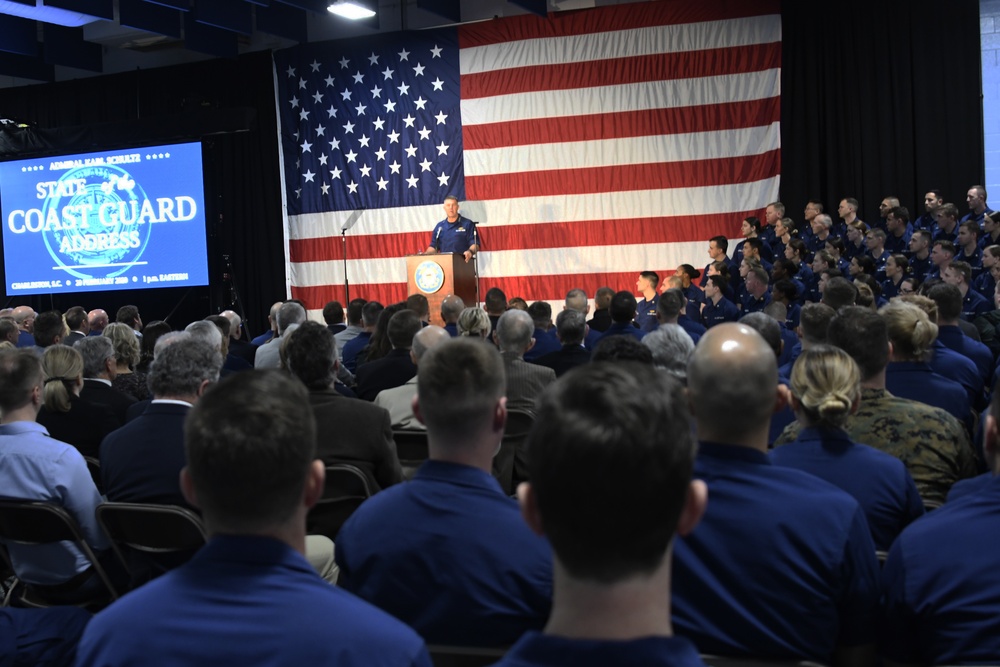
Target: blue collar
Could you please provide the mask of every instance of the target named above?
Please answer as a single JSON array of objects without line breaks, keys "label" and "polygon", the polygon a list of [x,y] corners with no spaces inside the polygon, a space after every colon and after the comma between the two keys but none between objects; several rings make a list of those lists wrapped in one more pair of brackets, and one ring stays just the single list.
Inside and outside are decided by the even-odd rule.
[{"label": "blue collar", "polygon": [[438,481],[461,486],[473,487],[493,491],[504,496],[502,488],[497,480],[489,474],[477,468],[471,466],[435,460],[428,460],[421,465],[413,479],[417,480],[422,479]]},{"label": "blue collar", "polygon": [[700,441],[699,446],[698,457],[705,456],[713,458],[737,461],[741,461],[765,465],[771,465],[770,459],[766,453],[744,446],[710,442],[708,441]]}]

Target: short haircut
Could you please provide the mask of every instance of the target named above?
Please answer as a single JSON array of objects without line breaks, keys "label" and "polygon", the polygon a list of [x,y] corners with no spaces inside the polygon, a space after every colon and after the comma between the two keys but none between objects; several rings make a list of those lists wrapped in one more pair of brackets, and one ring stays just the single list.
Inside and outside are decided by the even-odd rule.
[{"label": "short haircut", "polygon": [[251,533],[288,522],[300,506],[307,474],[316,456],[315,424],[305,387],[280,370],[252,370],[229,377],[208,391],[192,408],[185,422],[185,447],[187,466],[201,510],[209,525],[226,532]]},{"label": "short haircut", "polygon": [[362,310],[368,300],[361,298],[355,298],[348,303],[347,314],[348,324],[357,326],[362,323]]},{"label": "short haircut", "polygon": [[[53,345],[57,337],[63,337],[66,333],[66,327],[61,313],[57,309],[40,313],[35,320],[33,330],[33,334],[36,345],[43,347],[47,347]],[[136,337],[132,332],[133,338]]]},{"label": "short haircut", "polygon": [[429,317],[429,303],[427,297],[421,294],[414,294],[407,297],[406,302],[406,308],[413,312],[422,320]]},{"label": "short haircut", "polygon": [[442,317],[446,322],[450,320],[456,320],[465,308],[465,304],[461,298],[457,296],[451,296],[443,299],[441,306],[441,313]]},{"label": "short haircut", "polygon": [[856,211],[859,207],[859,203],[857,199],[850,197],[844,199],[845,202]]},{"label": "short haircut", "polygon": [[938,327],[919,306],[901,299],[893,299],[890,303],[879,310],[879,316],[886,321],[889,338],[893,345],[894,357],[899,361],[924,359],[938,335]]},{"label": "short haircut", "polygon": [[200,340],[218,349],[222,348],[223,336],[219,329],[212,322],[204,321],[197,321],[189,324],[185,329],[193,338]]},{"label": "short haircut", "polygon": [[327,325],[333,325],[343,323],[344,319],[344,309],[342,305],[339,301],[334,300],[326,303],[322,311],[324,320]]},{"label": "short haircut", "polygon": [[362,307],[362,320],[365,327],[374,326],[377,322],[381,313],[384,308],[382,304],[376,301],[369,301]]},{"label": "short haircut", "polygon": [[960,225],[960,229],[964,229],[973,235],[977,239],[982,235],[982,231],[978,223],[974,220],[970,220],[965,222]]},{"label": "short haircut", "polygon": [[818,213],[822,213],[824,210],[824,206],[822,202],[815,200],[810,199],[806,204],[811,205],[816,208]]},{"label": "short haircut", "polygon": [[682,380],[686,380],[688,360],[695,347],[690,335],[678,325],[672,324],[665,324],[643,337],[641,343],[650,349],[654,366],[664,370],[671,375]]},{"label": "short haircut", "polygon": [[480,308],[476,307],[466,307],[460,314],[457,323],[457,327],[460,336],[482,336],[484,333],[488,335],[492,329],[492,324],[486,312]]},{"label": "short haircut", "polygon": [[945,203],[936,210],[941,213],[945,216],[951,218],[957,218],[959,214],[959,211],[956,205],[952,203]]},{"label": "short haircut", "polygon": [[720,274],[718,275],[712,275],[707,277],[706,281],[711,284],[718,289],[719,289],[724,293],[728,286],[728,281],[726,277]]},{"label": "short haircut", "polygon": [[507,304],[507,309],[517,309],[527,311],[528,309],[528,304],[526,300],[521,297],[517,296],[510,299]]},{"label": "short haircut", "polygon": [[770,281],[770,277],[766,269],[761,266],[755,266],[750,269],[747,276],[753,275],[758,281],[764,285],[768,285]]},{"label": "short haircut", "polygon": [[[506,384],[502,359],[496,349],[479,341],[457,338],[442,342],[427,352],[421,360],[418,369],[418,399],[420,412],[429,434],[437,443],[447,446],[449,441],[457,440],[465,441],[489,420],[498,401],[505,394]],[[500,319],[522,317],[530,322],[530,318],[521,311],[509,311]]]},{"label": "short haircut", "polygon": [[451,194],[444,196],[443,202],[446,202],[450,200],[456,202],[454,203],[459,203],[459,200],[457,196],[452,194]]},{"label": "short haircut", "polygon": [[728,252],[729,241],[726,236],[722,235],[717,235],[712,237],[709,241],[716,244],[717,248],[724,252]]},{"label": "short haircut", "polygon": [[139,361],[139,346],[135,331],[127,324],[119,322],[111,323],[103,330],[102,337],[108,338],[112,342],[116,362],[124,363],[132,367]]},{"label": "short haircut", "polygon": [[503,313],[507,307],[507,298],[504,292],[499,287],[493,287],[486,291],[484,299],[484,306],[488,314],[497,315]]},{"label": "short haircut", "polygon": [[586,293],[583,289],[575,288],[568,292],[565,298],[565,308],[576,310],[583,313],[587,310],[588,302],[588,298]]},{"label": "short haircut", "polygon": [[573,578],[608,584],[653,572],[662,563],[677,527],[692,473],[695,449],[682,389],[676,381],[651,368],[633,364],[594,364],[576,369],[550,387],[542,397],[533,429],[527,440],[529,474],[547,537],[560,563]]},{"label": "short haircut", "polygon": [[284,349],[286,369],[312,391],[327,390],[334,382],[334,361],[336,357],[336,344],[333,335],[327,327],[315,322],[305,322],[294,330],[289,336]]},{"label": "short haircut", "polygon": [[125,305],[118,309],[116,316],[116,322],[126,324],[130,327],[134,325],[139,316],[138,308],[134,305]]},{"label": "short haircut", "polygon": [[845,424],[854,404],[861,396],[859,365],[843,350],[832,345],[817,345],[802,352],[793,366],[790,379],[792,392],[799,401],[809,424],[831,428],[841,428]]},{"label": "short haircut", "polygon": [[933,242],[933,247],[940,247],[942,251],[948,252],[951,257],[954,257],[956,253],[956,247],[951,241],[944,239]]},{"label": "short haircut", "polygon": [[548,302],[542,301],[536,301],[528,306],[527,311],[533,322],[537,328],[546,328],[551,324],[552,312],[551,306]]},{"label": "short haircut", "polygon": [[989,254],[996,258],[1000,258],[1000,245],[990,245],[983,250],[984,254]]},{"label": "short haircut", "polygon": [[640,274],[640,278],[648,281],[654,289],[658,286],[660,281],[659,277],[657,273],[653,271],[642,271]]},{"label": "short haircut", "polygon": [[5,414],[11,411],[19,409],[27,405],[31,400],[32,390],[42,383],[42,372],[40,360],[34,352],[28,349],[16,349],[12,350],[0,350],[0,412]]},{"label": "short haircut", "polygon": [[278,330],[280,336],[293,324],[300,324],[306,320],[306,312],[302,305],[294,301],[288,301],[279,308],[277,316]]},{"label": "short haircut", "polygon": [[931,234],[926,230],[915,230],[911,238],[918,236],[922,238],[925,242],[929,244],[932,238]]},{"label": "short haircut", "polygon": [[190,338],[165,346],[159,350],[149,368],[147,383],[154,397],[171,396],[191,396],[196,395],[203,382],[214,383],[218,381],[223,361],[222,355],[217,348],[202,340]]},{"label": "short haircut", "polygon": [[947,321],[954,321],[959,319],[961,315],[963,307],[963,298],[960,289],[953,285],[945,283],[940,283],[931,287],[927,292],[927,297],[931,299],[937,304],[939,319]]},{"label": "short haircut", "polygon": [[9,341],[12,337],[16,340],[19,330],[16,322],[11,318],[0,318],[0,341]]},{"label": "short haircut", "polygon": [[773,207],[775,211],[779,218],[783,217],[785,215],[786,209],[785,205],[781,201],[777,201],[769,203],[765,206],[765,210],[768,207]]},{"label": "short haircut", "polygon": [[394,314],[390,319],[387,326],[387,335],[390,343],[393,349],[403,349],[407,350],[411,348],[413,339],[416,333],[420,331],[422,324],[418,315],[414,310],[405,309]]},{"label": "short haircut", "polygon": [[586,323],[584,315],[578,311],[570,309],[565,309],[558,314],[556,320],[556,328],[559,339],[562,345],[578,345],[582,343],[585,337],[586,327]]},{"label": "short haircut", "polygon": [[879,228],[874,228],[869,231],[865,236],[877,239],[883,244],[887,238],[887,235],[885,231]]},{"label": "short haircut", "polygon": [[106,372],[106,360],[114,358],[114,348],[111,340],[103,336],[88,336],[77,342],[74,347],[82,356],[84,365],[83,372],[85,378],[94,378]]},{"label": "short haircut", "polygon": [[888,333],[885,321],[876,313],[870,309],[852,305],[841,308],[829,323],[827,338],[829,343],[845,351],[858,364],[863,382],[869,380],[879,374],[888,365],[889,351]]},{"label": "short haircut", "polygon": [[601,337],[593,353],[592,362],[607,361],[634,361],[651,366],[653,362],[652,351],[635,338],[628,335],[615,335],[608,337]]},{"label": "short haircut", "polygon": [[661,294],[657,306],[657,314],[664,319],[672,319],[678,317],[686,308],[687,299],[682,290],[678,288],[670,288]]},{"label": "short haircut", "polygon": [[530,343],[534,332],[534,324],[527,312],[518,310],[511,310],[504,313],[499,319],[496,326],[496,335],[498,344],[501,351],[508,351],[523,353]]},{"label": "short haircut", "polygon": [[904,224],[908,223],[910,219],[910,215],[908,209],[905,207],[897,205],[889,211],[897,220],[901,220]]},{"label": "short haircut", "polygon": [[758,237],[753,237],[747,239],[745,243],[745,247],[749,247],[758,252],[762,251],[764,244],[763,240]]},{"label": "short haircut", "polygon": [[826,282],[823,293],[821,302],[827,304],[836,311],[842,307],[855,304],[857,296],[858,288],[845,278],[839,277],[832,277]]},{"label": "short haircut", "polygon": [[803,339],[812,344],[827,343],[829,325],[836,313],[835,309],[825,303],[807,303],[800,310],[800,327]]},{"label": "short haircut", "polygon": [[843,278],[844,276],[843,272],[838,268],[829,268],[821,270],[819,275],[826,275],[828,280],[834,278]]},{"label": "short haircut", "polygon": [[620,323],[630,322],[635,318],[637,306],[636,300],[633,294],[627,291],[619,291],[613,296],[610,306],[610,314],[613,322]]},{"label": "short haircut", "polygon": [[[954,272],[961,274],[965,283],[970,285],[972,278],[972,268],[967,262],[961,261],[953,261],[949,268]],[[37,330],[37,319],[36,321],[36,332]]]},{"label": "short haircut", "polygon": [[610,287],[600,287],[595,294],[595,308],[598,309],[608,308],[615,293]]},{"label": "short haircut", "polygon": [[231,331],[231,322],[228,318],[221,315],[210,315],[204,318],[204,321],[212,323],[218,328],[223,340],[228,339]]},{"label": "short haircut", "polygon": [[64,313],[66,323],[71,331],[79,329],[83,324],[83,323],[88,321],[86,308],[85,310],[82,306],[73,306]]},{"label": "short haircut", "polygon": [[826,214],[819,214],[813,219],[813,223],[820,225],[824,227],[828,230],[832,228],[833,224],[832,218]]},{"label": "short haircut", "polygon": [[781,329],[776,319],[762,312],[755,312],[744,315],[740,318],[739,323],[747,326],[757,331],[774,353],[776,359],[781,355],[782,347]]},{"label": "short haircut", "polygon": [[786,321],[788,314],[788,309],[786,305],[780,301],[776,300],[772,300],[760,312],[771,317],[778,322],[782,323]]},{"label": "short haircut", "polygon": [[42,368],[44,380],[43,391],[43,400],[46,410],[53,412],[69,412],[71,408],[71,401],[70,397],[72,389],[82,375],[83,363],[80,353],[71,347],[63,345],[50,345],[42,356]]}]

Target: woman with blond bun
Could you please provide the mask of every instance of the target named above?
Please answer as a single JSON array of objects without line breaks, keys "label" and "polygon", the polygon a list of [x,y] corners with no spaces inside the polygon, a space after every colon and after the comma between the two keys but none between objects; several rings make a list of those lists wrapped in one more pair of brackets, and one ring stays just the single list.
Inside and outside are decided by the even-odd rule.
[{"label": "woman with blond bun", "polygon": [[83,386],[83,361],[81,355],[72,347],[57,344],[47,347],[42,357],[43,383],[42,398],[43,404],[37,416],[37,422],[46,428],[52,438],[73,445],[85,456],[98,458],[101,441],[106,435],[121,425],[109,406],[90,403],[78,397]]},{"label": "woman with blond bun", "polygon": [[799,469],[843,489],[857,500],[865,513],[876,549],[888,550],[896,536],[910,523],[924,513],[924,507],[912,477],[899,459],[869,446],[853,442],[845,430],[846,421],[858,410],[861,396],[860,371],[854,360],[844,350],[828,345],[815,345],[803,351],[794,364],[791,375],[791,406],[802,427],[797,439],[772,451],[771,459],[774,464]]},{"label": "woman with blond bun", "polygon": [[898,297],[879,310],[879,314],[886,322],[890,344],[890,356],[886,374],[886,388],[892,395],[912,400],[943,409],[964,424],[971,431],[971,411],[969,395],[961,384],[936,373],[928,363],[938,333],[937,320],[937,304],[926,296],[910,295],[904,298]]},{"label": "woman with blond bun", "polygon": [[480,308],[474,307],[468,307],[461,312],[457,323],[457,328],[460,337],[467,337],[485,339],[490,335],[491,329],[491,323],[489,317],[485,311]]}]

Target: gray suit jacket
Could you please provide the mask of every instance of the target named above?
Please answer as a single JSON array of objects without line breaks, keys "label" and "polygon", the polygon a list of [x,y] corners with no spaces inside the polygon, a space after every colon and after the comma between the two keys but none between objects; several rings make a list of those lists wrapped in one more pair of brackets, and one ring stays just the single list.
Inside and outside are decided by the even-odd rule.
[{"label": "gray suit jacket", "polygon": [[540,366],[523,361],[520,354],[512,352],[502,352],[507,385],[507,408],[522,410],[534,413],[536,400],[546,386],[556,380],[555,372],[550,368]]}]

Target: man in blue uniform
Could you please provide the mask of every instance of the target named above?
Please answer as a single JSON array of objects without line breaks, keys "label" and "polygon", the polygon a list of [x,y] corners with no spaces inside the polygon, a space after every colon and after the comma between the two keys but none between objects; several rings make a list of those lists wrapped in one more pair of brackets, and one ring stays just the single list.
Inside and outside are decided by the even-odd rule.
[{"label": "man in blue uniform", "polygon": [[[598,363],[575,371],[573,377],[556,382],[541,403],[538,420],[529,440],[531,482],[518,488],[523,517],[534,532],[550,537],[556,561],[553,612],[543,632],[527,632],[498,664],[502,667],[641,665],[653,667],[693,667],[703,665],[692,642],[673,635],[670,617],[670,546],[674,533],[686,534],[695,526],[706,504],[705,484],[690,477],[696,447],[689,430],[685,396],[679,384],[666,374],[634,362],[627,364]],[[595,493],[595,489],[616,489],[613,493]]]},{"label": "man in blue uniform", "polygon": [[711,328],[699,343],[688,365],[688,391],[700,443],[694,476],[708,484],[710,500],[704,518],[689,536],[675,541],[672,610],[677,633],[694,641],[701,653],[776,659],[807,659],[828,664],[859,667],[874,664],[874,628],[878,599],[878,570],[874,547],[861,506],[845,492],[808,474],[772,465],[766,450],[771,413],[785,404],[785,389],[779,386],[775,354],[757,332],[742,324],[726,323]]},{"label": "man in blue uniform", "polygon": [[986,201],[987,197],[987,192],[984,186],[980,185],[974,185],[968,190],[966,199],[969,209],[969,213],[962,217],[960,222],[973,221],[982,226],[984,216],[994,214],[994,210],[990,209]]},{"label": "man in blue uniform", "polygon": [[649,333],[657,328],[656,310],[660,298],[657,289],[660,283],[658,274],[652,271],[644,271],[639,274],[636,284],[636,291],[643,296],[642,300],[637,302],[635,322],[643,332]]},{"label": "man in blue uniform", "polygon": [[457,197],[453,195],[447,195],[443,204],[446,215],[446,219],[437,224],[431,234],[431,242],[423,254],[448,253],[459,253],[463,254],[465,261],[469,262],[479,250],[478,239],[476,231],[476,223],[459,215],[459,205]]},{"label": "man in blue uniform", "polygon": [[704,289],[706,300],[702,308],[702,323],[707,329],[723,322],[734,322],[739,319],[740,311],[734,303],[725,298],[724,293],[726,286],[726,280],[717,274],[709,277]]}]

